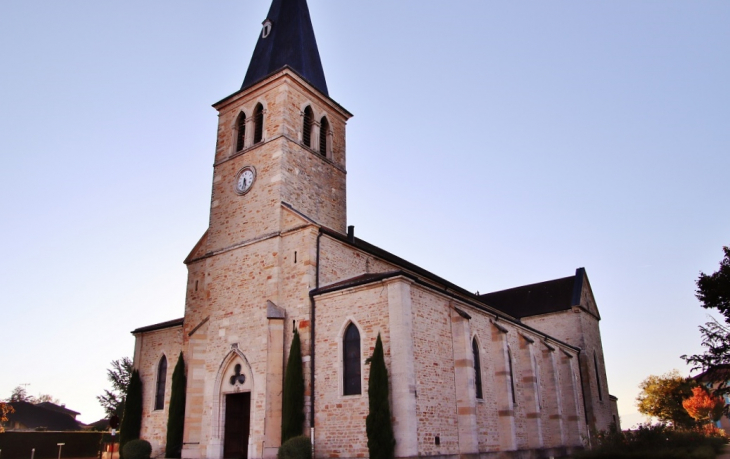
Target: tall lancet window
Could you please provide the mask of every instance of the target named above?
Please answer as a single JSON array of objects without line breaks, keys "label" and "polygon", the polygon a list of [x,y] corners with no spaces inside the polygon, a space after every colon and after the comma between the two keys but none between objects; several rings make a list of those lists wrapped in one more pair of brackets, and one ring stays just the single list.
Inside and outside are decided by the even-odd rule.
[{"label": "tall lancet window", "polygon": [[313,112],[310,106],[307,106],[304,111],[303,123],[302,134],[302,143],[307,147],[312,148],[312,144],[313,118]]},{"label": "tall lancet window", "polygon": [[255,107],[254,114],[254,138],[253,143],[255,144],[261,142],[263,139],[263,130],[264,118],[263,107],[260,103]]},{"label": "tall lancet window", "polygon": [[356,395],[361,394],[361,371],[360,334],[356,326],[351,322],[345,332],[343,339],[343,395]]},{"label": "tall lancet window", "polygon": [[594,350],[594,367],[596,379],[599,401],[602,401],[602,393],[601,382],[598,364],[596,352]]},{"label": "tall lancet window", "polygon": [[511,350],[508,345],[507,355],[508,353],[508,361],[511,390],[512,400],[513,404],[516,404],[516,398],[514,378],[513,363],[512,355]]},{"label": "tall lancet window", "polygon": [[244,149],[245,141],[245,135],[246,117],[245,113],[241,112],[237,118],[236,127],[236,151],[240,151]]},{"label": "tall lancet window", "polygon": [[478,343],[475,336],[472,342],[472,347],[474,362],[475,377],[476,395],[476,399],[483,399],[482,388],[482,381],[481,368],[480,355]]},{"label": "tall lancet window", "polygon": [[167,368],[167,358],[163,355],[158,365],[157,380],[155,400],[155,410],[162,410],[164,407],[165,391]]},{"label": "tall lancet window", "polygon": [[320,123],[319,153],[323,156],[328,157],[328,142],[329,132],[330,128],[329,123],[326,117],[322,117]]}]

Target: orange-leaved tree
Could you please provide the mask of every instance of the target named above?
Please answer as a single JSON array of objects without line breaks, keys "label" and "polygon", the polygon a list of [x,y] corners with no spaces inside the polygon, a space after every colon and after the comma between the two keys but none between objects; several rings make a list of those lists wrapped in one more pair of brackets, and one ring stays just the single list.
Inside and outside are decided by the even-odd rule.
[{"label": "orange-leaved tree", "polygon": [[702,424],[706,424],[717,421],[721,418],[725,404],[722,397],[710,395],[708,391],[703,386],[699,386],[692,389],[693,395],[682,402],[683,406],[690,416]]},{"label": "orange-leaved tree", "polygon": [[7,414],[14,413],[14,408],[9,404],[4,402],[0,402],[0,433],[4,433],[4,423],[8,421]]}]

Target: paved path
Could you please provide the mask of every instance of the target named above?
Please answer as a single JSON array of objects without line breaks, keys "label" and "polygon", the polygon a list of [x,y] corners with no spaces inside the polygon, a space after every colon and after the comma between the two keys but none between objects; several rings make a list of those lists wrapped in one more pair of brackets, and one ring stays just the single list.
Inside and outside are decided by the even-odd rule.
[{"label": "paved path", "polygon": [[724,451],[715,458],[717,459],[730,459],[730,445],[726,445]]}]

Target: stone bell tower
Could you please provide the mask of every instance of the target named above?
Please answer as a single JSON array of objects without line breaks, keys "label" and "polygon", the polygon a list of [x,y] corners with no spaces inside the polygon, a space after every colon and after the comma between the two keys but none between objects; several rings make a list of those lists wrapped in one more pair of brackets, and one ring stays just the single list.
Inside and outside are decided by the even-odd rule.
[{"label": "stone bell tower", "polygon": [[[183,457],[198,458],[245,457],[249,459],[274,456],[280,443],[283,368],[295,328],[301,337],[304,360],[309,358],[310,290],[315,287],[318,226],[346,233],[346,188],[345,127],[351,114],[329,97],[306,0],[274,0],[264,22],[241,89],[213,105],[219,112],[209,227],[185,261],[188,267],[188,286],[181,343],[188,368]],[[311,385],[307,366],[304,385]]]},{"label": "stone bell tower", "polygon": [[330,99],[308,10],[305,0],[274,0],[262,28],[241,90],[213,105],[219,112],[219,120],[208,243],[208,250],[218,250],[280,230],[279,205],[284,203],[319,224],[344,233],[346,228],[346,180],[345,123],[351,115],[337,103]]}]

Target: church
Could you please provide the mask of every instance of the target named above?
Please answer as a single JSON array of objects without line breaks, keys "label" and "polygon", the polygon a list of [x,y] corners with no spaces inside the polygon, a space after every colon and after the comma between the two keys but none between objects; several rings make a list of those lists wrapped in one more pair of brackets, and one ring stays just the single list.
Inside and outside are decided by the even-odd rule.
[{"label": "church", "polygon": [[360,238],[346,220],[346,123],[352,115],[329,95],[306,0],[272,0],[240,90],[214,104],[219,113],[208,228],[185,259],[188,272],[184,318],[135,329],[134,365],[143,380],[142,438],[151,442],[155,458],[164,454],[172,371],[180,351],[185,356],[187,380],[182,458],[274,458],[281,443],[282,390],[285,364],[295,329],[301,338],[305,386],[305,421],[301,432],[312,437],[316,459],[368,457],[365,419],[368,413],[368,360],[379,334],[383,342],[397,457],[559,457],[589,444],[595,433],[619,422],[615,398],[609,394],[599,326],[600,315],[585,269],[580,268],[567,277],[486,294],[476,294]]}]

